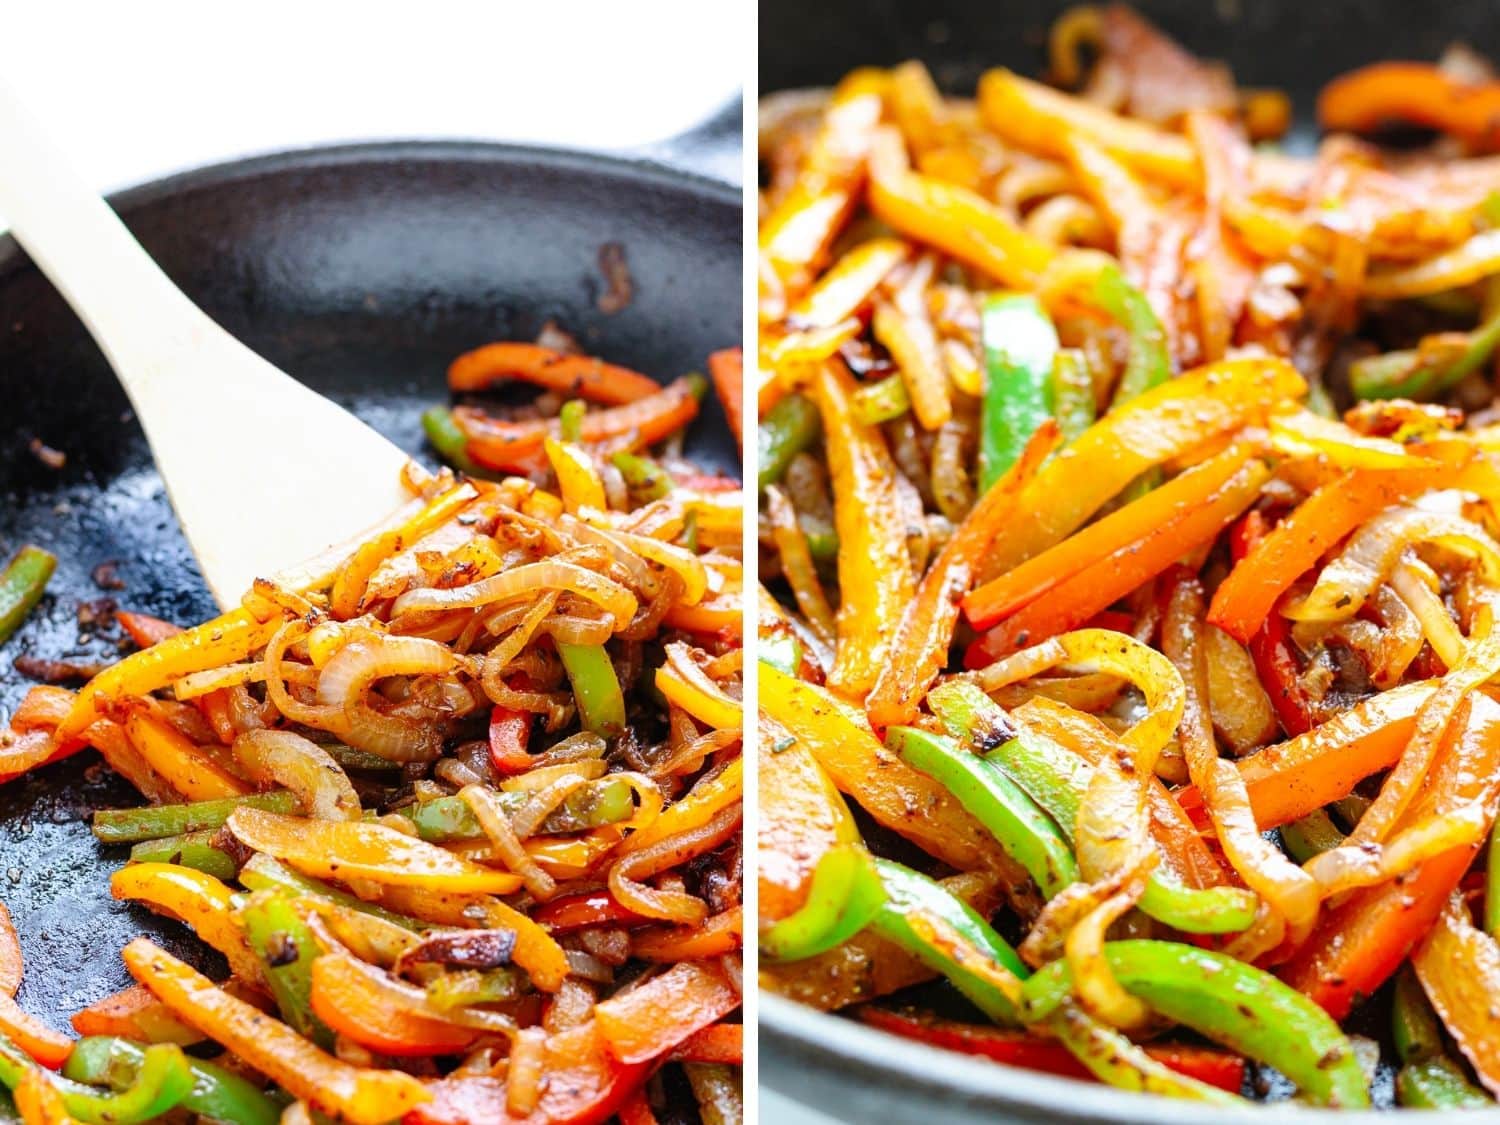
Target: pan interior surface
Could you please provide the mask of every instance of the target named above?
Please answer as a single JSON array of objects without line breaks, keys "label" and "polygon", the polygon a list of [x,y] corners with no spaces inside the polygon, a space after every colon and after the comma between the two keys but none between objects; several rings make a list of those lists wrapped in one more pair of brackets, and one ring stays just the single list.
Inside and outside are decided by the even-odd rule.
[{"label": "pan interior surface", "polygon": [[[459,352],[499,338],[532,339],[549,319],[576,336],[583,348],[665,380],[702,367],[709,352],[741,342],[741,208],[737,189],[653,167],[579,154],[493,145],[416,142],[313,150],[208,168],[130,191],[111,201],[154,259],[213,318],[279,367],[338,401],[432,466],[418,423],[421,409],[447,399],[445,367]],[[89,662],[118,657],[120,635],[107,614],[87,625],[78,606],[109,598],[120,607],[191,625],[215,613],[123,393],[80,323],[8,236],[0,251],[0,554],[34,541],[59,556],[58,571],[41,606],[0,655],[0,714],[9,714],[31,684],[10,663],[21,655]],[[27,1010],[64,1029],[69,1015],[128,983],[118,950],[143,932],[202,966],[213,962],[180,926],[109,898],[109,874],[125,859],[125,848],[100,848],[87,828],[93,808],[139,804],[139,796],[89,752],[0,787],[0,892],[21,936],[27,973],[18,999]],[[737,476],[740,457],[711,394],[687,444],[689,457]],[[635,286],[631,304],[612,316],[601,311],[600,246],[621,246]],[[27,451],[34,438],[68,455],[62,470],[47,468]],[[211,425],[273,427],[277,419],[224,417]],[[245,512],[245,519],[275,520],[276,512]]]}]

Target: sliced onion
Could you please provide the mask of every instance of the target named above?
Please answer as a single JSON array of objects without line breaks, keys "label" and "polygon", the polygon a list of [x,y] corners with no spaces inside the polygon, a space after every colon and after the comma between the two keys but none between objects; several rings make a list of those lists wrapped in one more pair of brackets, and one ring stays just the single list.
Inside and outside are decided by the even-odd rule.
[{"label": "sliced onion", "polygon": [[289,731],[257,730],[240,735],[233,744],[233,754],[252,780],[262,784],[279,784],[296,795],[305,814],[318,819],[351,821],[359,819],[362,814],[360,801],[342,767],[321,747],[302,736]]},{"label": "sliced onion", "polygon": [[614,983],[614,971],[609,965],[591,954],[578,950],[565,950],[570,969],[573,974],[586,980],[607,984]]},{"label": "sliced onion", "polygon": [[1425,565],[1407,556],[1396,565],[1390,577],[1390,585],[1420,622],[1423,636],[1446,667],[1456,667],[1462,660],[1466,646],[1463,636],[1435,587],[1436,577]]},{"label": "sliced onion", "polygon": [[463,788],[458,795],[471,810],[501,860],[511,872],[521,877],[530,893],[544,902],[556,893],[556,880],[543,869],[539,863],[526,852],[506,813],[493,792],[481,786],[471,785]]},{"label": "sliced onion", "polygon": [[[518,841],[525,841],[538,831],[547,817],[575,792],[591,782],[597,774],[591,777],[589,772],[577,767],[564,767],[562,772],[554,776],[543,785],[532,791],[523,804],[510,816],[510,824]],[[599,761],[598,766],[602,769],[603,763]]]},{"label": "sliced onion", "polygon": [[545,589],[570,591],[598,605],[620,622],[628,622],[636,613],[637,601],[635,595],[619,584],[574,564],[554,559],[522,566],[469,585],[447,589],[423,589],[409,591],[396,599],[392,612],[397,615],[419,610],[440,610],[487,605],[532,596]]},{"label": "sliced onion", "polygon": [[378,680],[393,676],[440,675],[453,670],[458,658],[445,646],[433,640],[404,636],[389,636],[374,640],[351,641],[330,658],[319,679],[318,698],[325,708],[336,709],[341,719],[336,726],[327,727],[352,745],[392,760],[404,762],[430,760],[441,751],[442,733],[433,723],[399,715],[384,715],[372,710],[364,696]]},{"label": "sliced onion", "polygon": [[742,816],[742,808],[736,803],[725,808],[703,825],[662,839],[616,862],[609,871],[608,884],[611,892],[622,906],[644,916],[672,922],[695,924],[702,922],[709,912],[707,904],[701,899],[681,891],[650,887],[640,881],[721,846],[738,831]]},{"label": "sliced onion", "polygon": [[1343,845],[1314,856],[1305,866],[1306,871],[1320,884],[1326,896],[1396,878],[1434,856],[1458,847],[1475,844],[1488,830],[1492,818],[1483,801],[1471,801],[1452,811],[1434,816],[1401,832],[1382,846]]}]

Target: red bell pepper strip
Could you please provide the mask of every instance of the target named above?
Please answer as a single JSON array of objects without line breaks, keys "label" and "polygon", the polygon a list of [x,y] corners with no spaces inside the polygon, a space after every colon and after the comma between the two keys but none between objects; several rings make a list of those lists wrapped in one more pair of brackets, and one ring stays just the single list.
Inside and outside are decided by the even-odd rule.
[{"label": "red bell pepper strip", "polygon": [[1312,699],[1301,683],[1302,666],[1293,649],[1288,621],[1278,613],[1273,611],[1267,614],[1261,627],[1249,640],[1248,647],[1255,664],[1258,676],[1271,701],[1282,727],[1287,734],[1297,736],[1316,728],[1328,717],[1320,703]]},{"label": "red bell pepper strip", "polygon": [[1284,520],[1252,546],[1216,590],[1206,620],[1246,644],[1270,615],[1276,600],[1329,549],[1373,515],[1407,497],[1440,486],[1444,468],[1390,470],[1352,470],[1317,489]]},{"label": "red bell pepper strip", "polygon": [[[862,1021],[888,1032],[953,1051],[991,1059],[997,1062],[1061,1076],[1093,1080],[1093,1075],[1061,1043],[1023,1031],[937,1019],[919,1018],[867,1005],[858,1012]],[[1177,1072],[1232,1093],[1241,1092],[1246,1064],[1238,1055],[1210,1048],[1150,1043],[1144,1049],[1153,1058]]]},{"label": "red bell pepper strip", "polygon": [[[1025,607],[984,634],[965,652],[965,665],[970,668],[981,667],[1026,646],[1077,627],[1172,564],[1186,552],[1211,541],[1255,500],[1270,471],[1258,458],[1244,459],[1244,452],[1230,450],[1202,468],[1185,474],[1115,514],[1126,520],[1100,536],[1090,536],[1092,528],[1055,548],[1060,556],[1069,557],[1077,540],[1086,536],[1107,550]],[[1190,476],[1195,477],[1175,490],[1171,514],[1150,524],[1137,524],[1131,510],[1150,504],[1153,513],[1159,509],[1157,499]],[[980,588],[964,604],[970,618],[986,609],[987,587]],[[1221,460],[1233,456],[1243,463],[1224,480]],[[1126,539],[1122,527],[1134,528],[1135,539]],[[1116,519],[1112,515],[1095,528]]]},{"label": "red bell pepper strip", "polygon": [[613,1055],[624,1065],[644,1063],[669,1052],[693,1034],[723,1018],[740,1006],[741,998],[720,969],[693,962],[681,962],[641,986],[616,994],[595,1006],[595,1018],[601,1039]]},{"label": "red bell pepper strip", "polygon": [[[1356,892],[1325,917],[1308,941],[1281,970],[1283,980],[1314,1000],[1338,1020],[1343,1018],[1359,998],[1371,996],[1401,964],[1419,940],[1429,931],[1475,857],[1482,840],[1434,856],[1402,878]],[[1467,698],[1444,738],[1442,758],[1433,766],[1426,788],[1395,826],[1394,833],[1433,817],[1439,809],[1492,796],[1500,773],[1500,704],[1476,692]]]},{"label": "red bell pepper strip", "polygon": [[149,615],[124,611],[120,611],[115,614],[116,621],[139,648],[148,648],[160,641],[184,631],[182,627]]},{"label": "red bell pepper strip", "polygon": [[509,379],[519,379],[561,394],[608,405],[630,403],[654,394],[660,389],[655,381],[630,369],[608,363],[591,356],[564,353],[535,344],[508,341],[492,343],[460,355],[449,365],[448,380],[450,389],[459,393],[487,390]]},{"label": "red bell pepper strip", "polygon": [[737,347],[713,352],[708,359],[709,373],[737,443],[742,446],[743,406],[743,377],[742,348]]},{"label": "red bell pepper strip", "polygon": [[555,934],[593,926],[608,925],[612,926],[640,924],[651,920],[622,906],[606,890],[596,890],[558,897],[540,906],[533,912],[534,919]]},{"label": "red bell pepper strip", "polygon": [[517,711],[497,704],[493,709],[489,726],[489,745],[491,761],[497,771],[506,777],[525,772],[531,768],[532,760],[527,748],[533,720],[533,713],[528,711]]},{"label": "red bell pepper strip", "polygon": [[744,1029],[742,1024],[720,1023],[696,1032],[681,1043],[669,1056],[672,1061],[713,1063],[743,1065],[743,1053]]},{"label": "red bell pepper strip", "polygon": [[621,1125],[657,1125],[657,1119],[649,1104],[644,1088],[635,1088],[627,1097],[619,1108],[617,1116]]}]

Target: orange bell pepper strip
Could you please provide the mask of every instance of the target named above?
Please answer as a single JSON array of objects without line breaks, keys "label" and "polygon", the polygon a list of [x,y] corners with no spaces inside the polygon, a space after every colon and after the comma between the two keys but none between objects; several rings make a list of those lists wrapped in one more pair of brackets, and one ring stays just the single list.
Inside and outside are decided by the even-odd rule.
[{"label": "orange bell pepper strip", "polygon": [[[1325,916],[1309,940],[1281,970],[1283,979],[1341,1020],[1359,997],[1369,997],[1400,966],[1417,942],[1430,930],[1483,843],[1482,839],[1436,855],[1399,879],[1357,891]],[[1482,693],[1472,693],[1462,705],[1443,741],[1441,758],[1433,765],[1426,787],[1397,823],[1393,832],[1399,832],[1466,801],[1492,799],[1500,766],[1500,706]],[[1466,986],[1478,989],[1479,981],[1467,980]]]},{"label": "orange bell pepper strip", "polygon": [[115,664],[94,678],[80,691],[69,714],[56,730],[60,743],[79,736],[99,716],[100,704],[111,699],[149,694],[190,673],[244,660],[267,644],[283,622],[278,615],[264,622],[242,607],[166,639]]},{"label": "orange bell pepper strip", "polygon": [[1099,146],[1149,180],[1164,182],[1175,187],[1197,187],[1202,175],[1193,146],[1181,135],[1116,114],[1003,69],[994,69],[981,76],[978,92],[980,110],[986,124],[1005,140],[1028,151],[1059,158],[1064,156],[1063,146],[1069,136],[1081,136]]},{"label": "orange bell pepper strip", "polygon": [[145,987],[137,984],[105,997],[70,1017],[70,1024],[80,1036],[116,1036],[148,1043],[174,1043],[184,1047],[199,1042],[203,1037],[197,1030],[182,1022]]},{"label": "orange bell pepper strip", "polygon": [[1116,407],[1067,446],[1042,469],[1025,492],[1022,514],[1011,534],[999,539],[986,562],[989,577],[1009,570],[1067,537],[1142,473],[1223,434],[1263,421],[1275,404],[1304,395],[1307,384],[1284,360],[1255,358],[1223,361],[1189,371]]},{"label": "orange bell pepper strip", "polygon": [[774,923],[796,911],[805,899],[813,870],[820,859],[837,844],[858,843],[860,834],[839,791],[812,752],[767,715],[762,715],[758,730],[758,785],[759,813],[757,844],[758,911],[761,918]]},{"label": "orange bell pepper strip", "polygon": [[881,823],[960,871],[1009,871],[1011,862],[988,830],[970,815],[947,789],[902,762],[876,739],[862,713],[821,687],[790,677],[770,665],[761,664],[758,670],[760,711],[780,727],[815,759],[835,785]]},{"label": "orange bell pepper strip", "polygon": [[63,745],[43,730],[34,730],[21,733],[10,731],[0,732],[0,785],[34,769],[66,757],[82,748],[84,743],[77,739]]},{"label": "orange bell pepper strip", "polygon": [[1318,119],[1324,129],[1367,132],[1391,121],[1400,121],[1452,134],[1477,147],[1493,147],[1500,142],[1500,81],[1474,82],[1445,73],[1441,67],[1427,63],[1391,61],[1369,65],[1343,75],[1326,85],[1318,98]]},{"label": "orange bell pepper strip", "polygon": [[1249,550],[1215,591],[1206,619],[1241,642],[1247,644],[1271,612],[1277,599],[1328,550],[1360,525],[1390,505],[1442,485],[1445,469],[1351,470],[1316,490]]},{"label": "orange bell pepper strip", "polygon": [[[1233,448],[1199,468],[1192,469],[1033,560],[1035,576],[1073,568],[1079,556],[1090,561],[1055,585],[1041,576],[1026,582],[1050,587],[975,641],[965,653],[966,667],[981,667],[1021,648],[1077,627],[1171,565],[1182,555],[1208,543],[1255,501],[1271,470],[1244,448]],[[964,610],[975,624],[992,619],[994,602],[988,586],[975,591],[965,601]],[[1102,547],[1108,553],[1094,557]]]},{"label": "orange bell pepper strip", "polygon": [[12,730],[19,732],[38,730],[54,731],[66,718],[76,699],[75,693],[65,688],[41,684],[30,687],[11,718],[10,725]]},{"label": "orange bell pepper strip", "polygon": [[389,990],[377,991],[372,985],[370,976],[384,972],[343,953],[325,953],[312,961],[310,997],[314,1013],[334,1031],[371,1050],[395,1057],[420,1057],[463,1052],[485,1032],[448,1021],[422,1004],[424,993],[414,986],[395,986],[412,993],[412,1003],[400,1007]]},{"label": "orange bell pepper strip", "polygon": [[594,1013],[600,1037],[616,1059],[625,1064],[643,1063],[666,1054],[694,1033],[717,1022],[740,1006],[740,995],[717,965],[683,961],[638,987],[623,991],[595,1005]]},{"label": "orange bell pepper strip", "polygon": [[[1182,473],[1169,482],[1099,520],[1005,574],[973,590],[963,601],[964,616],[977,628],[987,628],[1038,601],[1077,575],[1149,540],[1153,532],[1186,509],[1201,507],[1243,468],[1254,454],[1253,446],[1239,442],[1218,455]],[[1195,544],[1182,541],[1176,557],[1190,553]]]},{"label": "orange bell pepper strip", "polygon": [[1500,1039],[1496,1038],[1492,999],[1500,989],[1500,948],[1495,939],[1473,925],[1463,895],[1453,894],[1434,927],[1413,953],[1412,962],[1429,1000],[1482,1083],[1493,1094],[1500,1093]]},{"label": "orange bell pepper strip", "polygon": [[22,953],[17,934],[7,909],[0,903],[0,1031],[39,1063],[53,1069],[60,1067],[71,1053],[73,1041],[44,1024],[19,1007],[13,998],[20,985],[23,973]]},{"label": "orange bell pepper strip", "polygon": [[28,1069],[22,1076],[12,1092],[16,1107],[20,1114],[23,1125],[77,1125],[77,1121],[69,1114],[61,1092],[36,1069]]},{"label": "orange bell pepper strip", "polygon": [[502,340],[459,355],[448,367],[448,383],[451,390],[460,393],[488,390],[510,379],[518,379],[565,396],[611,405],[633,402],[656,393],[660,386],[649,377],[591,356],[566,353],[535,344]]},{"label": "orange bell pepper strip", "polygon": [[708,598],[692,606],[674,604],[667,612],[663,620],[669,626],[696,634],[720,637],[738,642],[743,636],[743,602],[739,596],[720,595]]},{"label": "orange bell pepper strip", "polygon": [[419,883],[411,886],[389,885],[382,888],[381,903],[399,913],[448,926],[471,927],[478,926],[513,930],[517,937],[512,957],[514,962],[527,972],[535,986],[542,991],[556,992],[570,971],[565,952],[547,930],[526,914],[495,898],[483,895],[437,891]]},{"label": "orange bell pepper strip", "polygon": [[205,943],[223,954],[236,976],[252,984],[264,980],[264,975],[248,945],[234,905],[234,892],[214,876],[181,865],[151,862],[131,864],[114,872],[110,882],[111,896],[118,900],[135,901],[183,922]]},{"label": "orange bell pepper strip", "polygon": [[185,797],[193,801],[243,796],[253,792],[253,786],[230,773],[172,725],[156,717],[147,706],[136,701],[137,705],[130,706],[124,729],[130,742],[147,764]]},{"label": "orange bell pepper strip", "polygon": [[899,623],[889,662],[883,666],[865,705],[869,719],[875,730],[912,722],[918,714],[921,700],[947,662],[959,611],[959,598],[969,590],[975,574],[992,545],[1010,525],[1023,490],[1057,446],[1060,430],[1050,418],[1029,439],[1020,456],[985,493],[952,535],[927,571]]},{"label": "orange bell pepper strip", "polygon": [[869,206],[875,215],[906,236],[935,247],[1013,288],[1032,288],[1055,254],[1052,247],[1024,231],[993,204],[974,191],[910,170],[901,136],[893,127],[878,129],[870,159]]},{"label": "orange bell pepper strip", "polygon": [[406,1119],[406,1125],[472,1125],[476,1122],[506,1125],[601,1125],[617,1112],[627,1097],[646,1080],[649,1064],[622,1064],[608,1051],[593,1019],[548,1038],[543,1049],[543,1072],[548,1076],[534,1112],[519,1118],[507,1111],[505,1083],[492,1077],[448,1078],[429,1085],[433,1100],[415,1108]]},{"label": "orange bell pepper strip", "polygon": [[181,1018],[312,1107],[356,1125],[383,1125],[432,1098],[422,1082],[400,1071],[356,1067],[331,1056],[287,1026],[219,988],[207,978],[145,938],[137,938],[124,948],[123,957],[128,970]]},{"label": "orange bell pepper strip", "polygon": [[741,1024],[720,1023],[697,1031],[678,1045],[669,1058],[674,1061],[717,1063],[742,1066],[744,1029]]},{"label": "orange bell pepper strip", "polygon": [[[1085,1080],[1097,1080],[1062,1044],[1025,1031],[962,1023],[950,1020],[921,1018],[867,1005],[858,1011],[862,1021],[887,1032],[949,1050],[993,1060],[1011,1066]],[[1245,1059],[1226,1051],[1200,1047],[1157,1043],[1144,1046],[1148,1055],[1175,1071],[1232,1093],[1241,1091],[1245,1070]]]},{"label": "orange bell pepper strip", "polygon": [[[684,376],[657,390],[653,395],[626,404],[584,414],[579,432],[584,443],[629,437],[634,448],[652,445],[684,427],[697,416],[703,385],[702,377]],[[536,464],[546,437],[561,438],[561,428],[558,419],[515,421],[497,420],[474,408],[460,405],[453,410],[453,419],[466,436],[468,453],[476,463],[499,471],[528,470]]]},{"label": "orange bell pepper strip", "polygon": [[139,648],[148,648],[168,638],[184,632],[183,627],[149,615],[124,611],[115,612],[115,620]]},{"label": "orange bell pepper strip", "polygon": [[630,1092],[618,1109],[617,1116],[621,1125],[657,1125],[657,1120],[643,1086]]},{"label": "orange bell pepper strip", "polygon": [[857,420],[852,406],[853,379],[842,363],[833,360],[819,368],[811,388],[822,416],[840,549],[837,563],[841,597],[835,662],[828,679],[831,686],[852,696],[863,697],[874,684],[890,652],[891,639],[915,588],[907,555],[905,522],[897,493],[896,470],[881,432]]},{"label": "orange bell pepper strip", "polygon": [[658,962],[676,962],[690,960],[705,960],[728,955],[739,950],[743,944],[743,907],[736,906],[710,917],[698,925],[648,928],[633,934],[631,949],[633,955],[643,960]]},{"label": "orange bell pepper strip", "polygon": [[735,347],[714,352],[708,358],[708,369],[719,399],[737,443],[743,445],[743,354],[741,348]]},{"label": "orange bell pepper strip", "polygon": [[280,860],[315,878],[338,880],[362,879],[385,886],[416,886],[438,891],[485,894],[509,894],[521,888],[521,877],[472,864],[439,847],[372,822],[341,822],[287,816],[247,807],[236,810],[228,819],[227,827],[244,845]]}]

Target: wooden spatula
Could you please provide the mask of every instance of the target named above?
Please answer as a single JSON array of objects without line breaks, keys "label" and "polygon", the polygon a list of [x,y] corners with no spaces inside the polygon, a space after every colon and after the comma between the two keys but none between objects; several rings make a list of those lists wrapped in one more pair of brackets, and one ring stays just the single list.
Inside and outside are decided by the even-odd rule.
[{"label": "wooden spatula", "polygon": [[236,605],[256,577],[269,576],[377,523],[405,499],[398,477],[407,455],[384,437],[332,402],[303,386],[229,335],[178,290],[101,198],[86,188],[61,152],[42,136],[12,93],[0,87],[0,218],[73,308],[104,352],[134,405],[183,528],[215,600],[225,607]]}]

